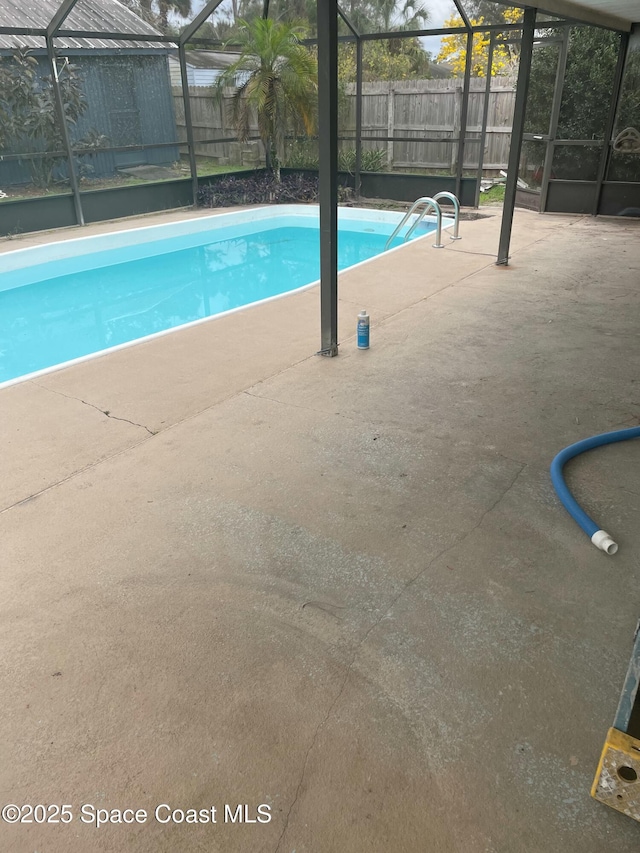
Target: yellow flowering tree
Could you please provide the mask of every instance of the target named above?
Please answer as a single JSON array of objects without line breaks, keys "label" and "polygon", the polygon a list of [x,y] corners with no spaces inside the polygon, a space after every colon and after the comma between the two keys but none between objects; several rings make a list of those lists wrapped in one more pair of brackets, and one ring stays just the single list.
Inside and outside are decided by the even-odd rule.
[{"label": "yellow flowering tree", "polygon": [[[443,36],[440,51],[437,57],[437,62],[445,62],[452,66],[454,76],[464,76],[467,48],[467,32],[462,29],[459,33]],[[471,66],[471,76],[485,77],[487,72],[490,37],[488,32],[474,33]],[[507,72],[511,66],[512,55],[507,45],[500,42],[500,33],[494,46],[491,72],[492,76],[503,74]],[[521,20],[522,10],[510,7],[503,10],[501,16],[506,24],[512,24],[517,23]],[[444,26],[449,28],[464,27],[464,23],[460,17],[454,16],[445,21]],[[471,25],[481,27],[485,22],[484,17],[470,18]]]}]

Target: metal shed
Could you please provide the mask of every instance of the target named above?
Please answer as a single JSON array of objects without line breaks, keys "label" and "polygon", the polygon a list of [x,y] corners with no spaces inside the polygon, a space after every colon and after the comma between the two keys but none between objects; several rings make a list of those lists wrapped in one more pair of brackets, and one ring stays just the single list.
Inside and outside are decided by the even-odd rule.
[{"label": "metal shed", "polygon": [[[178,160],[177,134],[167,58],[172,46],[161,40],[163,35],[116,0],[83,0],[73,8],[65,22],[68,32],[83,31],[95,33],[91,38],[72,35],[52,38],[36,34],[55,20],[60,4],[55,0],[26,1],[0,0],[0,57],[10,58],[17,51],[36,57],[38,62],[38,76],[42,79],[52,76],[52,60],[56,65],[57,73],[63,76],[66,60],[77,70],[86,102],[86,109],[77,122],[68,125],[72,147],[90,133],[102,138],[101,151],[82,157],[77,168],[94,178],[110,176],[122,169],[136,166],[169,164]],[[26,155],[36,152],[9,149],[0,165],[0,185],[29,183],[29,174]],[[114,31],[139,35],[140,39],[110,38]],[[49,57],[48,46],[53,42],[56,56]],[[59,174],[66,175],[68,170],[64,165],[58,168]]]}]

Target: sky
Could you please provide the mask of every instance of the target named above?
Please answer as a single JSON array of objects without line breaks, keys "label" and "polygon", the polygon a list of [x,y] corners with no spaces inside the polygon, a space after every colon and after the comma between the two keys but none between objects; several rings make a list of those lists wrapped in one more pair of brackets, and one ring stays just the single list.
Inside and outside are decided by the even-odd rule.
[{"label": "sky", "polygon": [[[431,28],[441,28],[444,24],[445,19],[449,17],[455,10],[452,0],[428,0],[425,4],[430,12],[430,18],[428,26]],[[435,59],[440,49],[440,45],[441,37],[435,37],[425,38],[421,39],[424,48],[432,54]]]}]

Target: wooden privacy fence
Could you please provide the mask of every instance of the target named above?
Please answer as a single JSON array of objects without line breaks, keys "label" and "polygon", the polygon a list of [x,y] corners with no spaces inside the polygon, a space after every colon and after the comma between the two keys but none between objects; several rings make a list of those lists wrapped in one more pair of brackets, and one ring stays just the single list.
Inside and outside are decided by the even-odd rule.
[{"label": "wooden privacy fence", "polygon": [[[459,138],[463,98],[461,78],[439,80],[417,80],[363,83],[362,132],[364,150],[384,149],[387,156],[387,168],[402,170],[421,169],[450,172],[456,167],[459,145],[451,140]],[[258,145],[239,146],[220,106],[213,100],[210,90],[202,87],[189,87],[196,155],[220,158],[221,162],[244,162],[251,166],[260,155]],[[490,87],[483,169],[487,174],[507,167],[515,94],[514,86],[502,78],[493,78]],[[479,155],[486,82],[485,78],[471,78],[468,109],[464,169],[477,169]],[[341,141],[342,149],[355,148],[355,85],[349,84],[345,89],[340,118],[340,135],[351,139]],[[180,88],[173,88],[180,142],[186,140],[182,94]],[[404,137],[414,141],[388,141],[383,138],[393,136]],[[201,140],[223,138],[228,141],[221,143],[205,143]],[[257,126],[251,130],[257,136]]]},{"label": "wooden privacy fence", "polygon": [[[196,156],[214,158],[222,165],[227,164],[257,166],[263,159],[263,152],[261,143],[256,142],[244,144],[238,144],[236,134],[227,119],[229,106],[232,98],[231,91],[223,96],[222,105],[214,99],[211,89],[206,87],[189,87],[189,91],[192,125]],[[179,143],[186,143],[187,136],[186,130],[184,102],[181,87],[172,87]],[[258,136],[258,127],[256,122],[250,128],[250,136]],[[189,154],[186,145],[181,145],[180,150],[183,155]],[[212,140],[225,140],[221,142],[205,142]]]},{"label": "wooden privacy fence", "polygon": [[[397,136],[420,140],[430,137],[438,140],[410,142],[363,140],[363,149],[386,148],[388,166],[403,170],[412,168],[451,171],[457,163],[458,145],[450,140],[458,139],[460,132],[463,92],[461,79],[451,79],[364,83],[362,101],[362,137],[384,137]],[[509,150],[515,91],[508,81],[494,78],[490,87],[483,169],[488,172],[506,168]],[[486,78],[471,78],[467,122],[467,140],[465,146],[464,169],[478,168]],[[342,135],[355,136],[355,85],[346,87],[347,103],[341,129]]]}]

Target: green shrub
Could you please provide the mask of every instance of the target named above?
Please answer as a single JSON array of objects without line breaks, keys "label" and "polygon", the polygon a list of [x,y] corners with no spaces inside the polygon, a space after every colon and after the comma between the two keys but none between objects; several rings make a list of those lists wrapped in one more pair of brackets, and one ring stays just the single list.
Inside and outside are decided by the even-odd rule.
[{"label": "green shrub", "polygon": [[[308,169],[319,169],[319,159],[316,140],[297,140],[290,143],[287,150],[285,164],[287,168]],[[372,150],[361,150],[361,172],[378,172],[385,169],[387,161],[386,149],[376,149]],[[355,172],[356,160],[356,152],[355,148],[338,151],[338,170],[352,174]]]},{"label": "green shrub", "polygon": [[319,169],[319,164],[318,147],[317,140],[311,139],[302,139],[289,142],[286,149],[284,165],[288,168],[307,169]]},{"label": "green shrub", "polygon": [[[361,153],[361,171],[368,172],[378,172],[385,169],[387,162],[387,152],[383,149],[365,150],[363,149]],[[339,152],[338,161],[338,167],[340,171],[346,171],[354,174],[356,165],[356,153],[355,149],[348,149]]]}]

